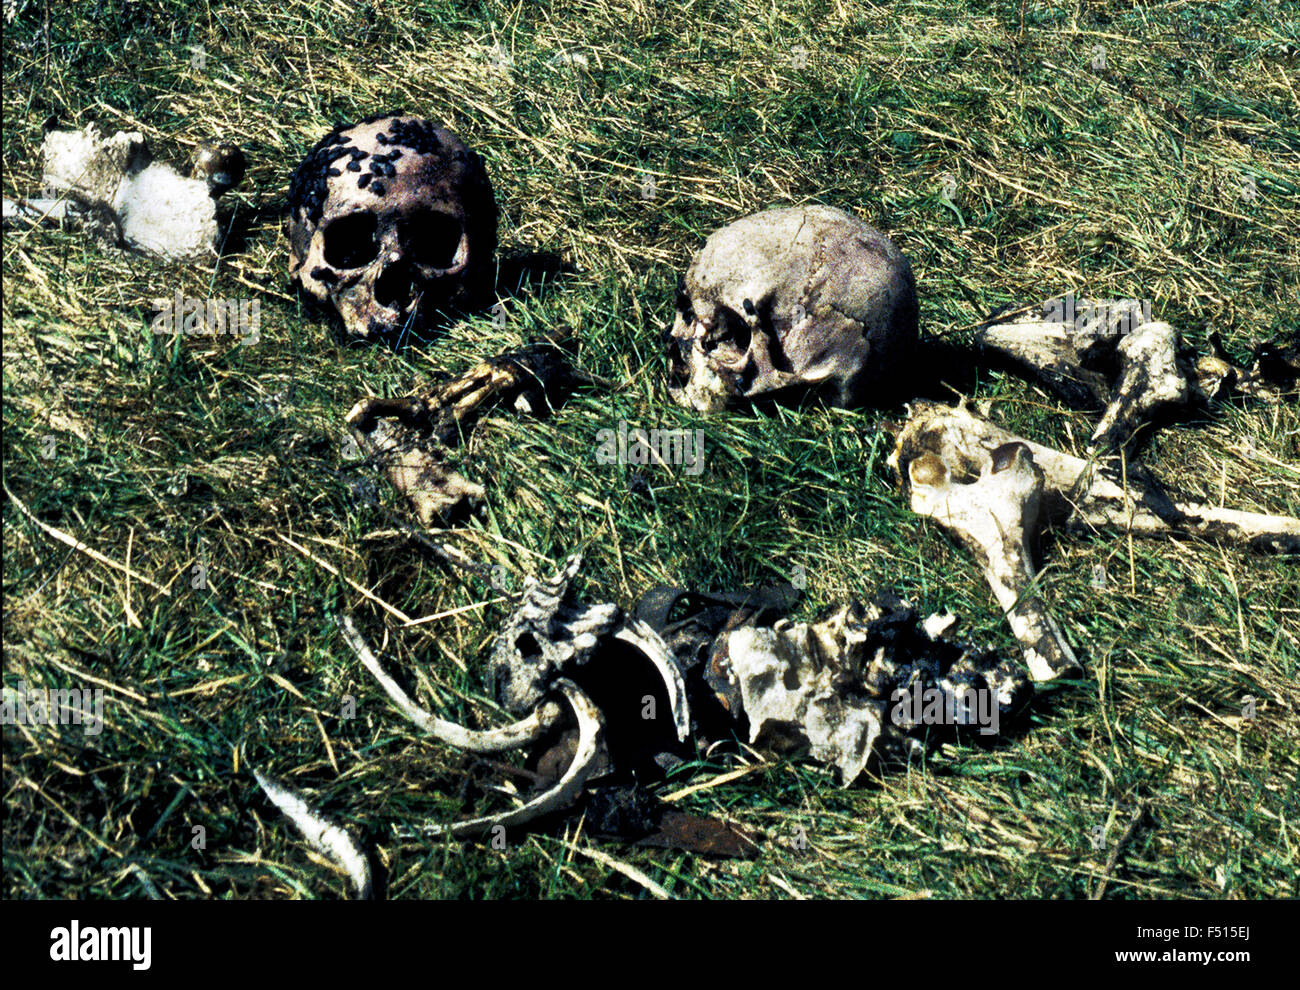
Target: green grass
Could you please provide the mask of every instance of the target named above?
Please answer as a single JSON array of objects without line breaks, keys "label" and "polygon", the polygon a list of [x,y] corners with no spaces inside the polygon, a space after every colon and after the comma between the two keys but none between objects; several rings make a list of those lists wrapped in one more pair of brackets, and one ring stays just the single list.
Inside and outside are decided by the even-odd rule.
[{"label": "green grass", "polygon": [[[924,331],[959,341],[993,308],[1064,292],[1147,299],[1198,348],[1215,329],[1237,354],[1296,325],[1300,299],[1299,5],[1293,2],[799,2],[419,3],[373,7],[291,0],[277,4],[49,4],[26,3],[4,33],[4,193],[36,192],[43,120],[144,130],[159,157],[183,161],[193,144],[219,135],[245,148],[251,171],[232,198],[252,221],[247,242],[215,264],[169,267],[56,230],[7,231],[3,242],[4,484],[41,519],[166,589],[163,594],[49,538],[4,497],[4,684],[106,687],[106,730],[88,739],[75,727],[4,727],[4,892],[10,897],[251,897],[334,897],[347,891],[259,795],[235,750],[288,780],[374,840],[394,897],[645,897],[642,887],[576,851],[589,843],[579,832],[512,835],[509,848],[398,839],[393,828],[455,816],[475,794],[475,761],[413,737],[342,643],[332,617],[351,612],[439,713],[480,725],[499,718],[482,671],[504,605],[485,582],[444,567],[350,494],[341,418],[359,397],[404,394],[561,324],[575,329],[579,363],[616,387],[582,393],[550,420],[492,415],[453,459],[490,490],[486,517],[443,537],[518,582],[584,548],[587,595],[626,604],[659,581],[716,590],[808,572],[802,616],[880,587],[963,614],[968,634],[1012,654],[1017,647],[969,555],[902,505],[885,470],[887,412],[802,409],[701,418],[667,402],[660,334],[671,318],[673,283],[707,233],[739,216],[769,206],[819,201],[851,210],[892,235],[917,271]],[[1018,733],[992,747],[956,746],[853,789],[838,789],[825,769],[744,751],[717,752],[675,772],[664,793],[751,764],[754,772],[683,798],[678,806],[744,824],[764,836],[760,858],[742,863],[608,845],[604,849],[683,897],[1086,897],[1108,876],[1105,897],[1296,897],[1300,856],[1300,584],[1294,564],[1196,543],[1061,534],[1047,544],[1046,586],[1088,672],[1079,685],[1042,697]],[[508,326],[467,318],[434,347],[402,353],[340,346],[290,298],[280,212],[291,168],[332,122],[396,107],[446,121],[486,158],[502,209],[503,249],[559,252],[578,272],[542,294],[510,301]],[[1157,474],[1204,500],[1294,515],[1300,505],[1300,412],[1242,404],[1217,407],[1212,421],[1161,433],[1146,458]],[[625,419],[635,425],[705,429],[704,473],[652,473],[649,499],[629,491],[626,469],[597,465],[595,432]],[[261,342],[150,336],[151,298],[189,295],[262,300]],[[1007,427],[1076,450],[1092,422],[1018,380],[987,373],[976,391]],[[411,617],[480,606],[408,628],[284,541],[289,538]],[[1140,803],[1146,810],[1108,871],[1108,857]],[[939,196],[943,173],[958,179],[955,211]],[[191,588],[191,567],[207,561],[210,587]],[[1106,564],[1110,587],[1090,587],[1093,564]],[[1260,699],[1254,721],[1239,718],[1244,694]],[[513,62],[505,73],[489,59],[498,44]],[[357,719],[338,717],[346,695],[357,698]],[[558,52],[582,52],[586,67],[555,61]],[[1107,826],[1108,849],[1091,846],[1095,826]]]}]

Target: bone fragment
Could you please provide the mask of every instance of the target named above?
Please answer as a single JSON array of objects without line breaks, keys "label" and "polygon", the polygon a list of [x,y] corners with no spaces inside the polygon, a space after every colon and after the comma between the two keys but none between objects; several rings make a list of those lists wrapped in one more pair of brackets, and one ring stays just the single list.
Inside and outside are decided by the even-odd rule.
[{"label": "bone fragment", "polygon": [[347,830],[332,822],[309,804],[302,794],[276,781],[256,768],[252,770],[257,782],[268,797],[289,819],[312,848],[326,857],[348,876],[359,899],[369,899],[372,895],[372,880],[369,862],[365,854]]}]

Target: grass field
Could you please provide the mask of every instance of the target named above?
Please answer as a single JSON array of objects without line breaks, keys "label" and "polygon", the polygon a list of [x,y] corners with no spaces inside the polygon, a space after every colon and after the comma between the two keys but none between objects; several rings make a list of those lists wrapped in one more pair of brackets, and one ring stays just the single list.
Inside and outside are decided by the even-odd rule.
[{"label": "grass field", "polygon": [[[709,232],[755,209],[816,201],[848,209],[890,234],[913,262],[925,333],[961,342],[995,308],[1063,293],[1145,298],[1197,348],[1216,330],[1243,361],[1254,343],[1295,329],[1300,306],[1300,4],[1276,0],[1193,2],[718,0],[363,5],[285,0],[276,4],[18,2],[4,39],[4,194],[36,194],[43,122],[142,130],[160,158],[183,162],[194,144],[219,135],[245,148],[250,174],[231,196],[250,225],[245,241],[214,264],[167,266],[55,229],[6,230],[3,246],[4,685],[105,689],[105,728],[4,726],[4,891],[7,897],[164,898],[335,897],[348,891],[255,789],[246,761],[274,771],[374,842],[393,897],[649,897],[636,881],[581,853],[591,843],[579,830],[513,835],[507,848],[401,839],[393,829],[461,813],[473,761],[420,739],[394,714],[341,641],[333,616],[352,613],[432,709],[470,724],[499,721],[482,665],[507,603],[482,580],[448,569],[352,493],[341,419],[363,395],[402,395],[562,324],[575,330],[578,364],[615,385],[582,392],[550,420],[493,414],[451,459],[488,490],[486,515],[441,537],[519,582],[584,549],[587,596],[627,604],[658,582],[721,590],[808,573],[801,617],[880,587],[964,616],[968,635],[1014,654],[1018,648],[968,553],[901,503],[885,467],[888,410],[793,409],[702,417],[668,403],[661,341],[678,276]],[[733,747],[679,767],[664,794],[749,766],[752,771],[680,799],[678,807],[746,825],[765,838],[756,860],[723,860],[615,845],[599,847],[681,897],[1276,898],[1300,895],[1300,581],[1295,564],[1195,542],[1062,534],[1045,545],[1045,584],[1087,674],[1040,699],[1015,733],[991,746],[951,745],[919,764],[840,790],[827,769]],[[508,302],[505,328],[485,316],[459,320],[435,346],[405,351],[343,346],[288,293],[282,213],[288,178],[299,158],[334,123],[398,107],[447,123],[485,158],[501,207],[503,252],[557,252],[575,273]],[[1153,471],[1203,501],[1295,515],[1300,508],[1300,409],[1236,403],[1155,437],[1146,458]],[[704,472],[651,472],[648,496],[595,458],[597,430],[631,425],[705,430]],[[988,373],[975,392],[1007,427],[1077,452],[1094,422],[1014,377]],[[151,299],[183,295],[261,301],[261,340],[153,336]],[[136,578],[56,541],[16,504],[136,574]],[[458,613],[410,627],[360,594],[344,576],[409,617]],[[208,567],[207,588],[191,587],[195,563]],[[349,694],[359,717],[338,717]]]}]

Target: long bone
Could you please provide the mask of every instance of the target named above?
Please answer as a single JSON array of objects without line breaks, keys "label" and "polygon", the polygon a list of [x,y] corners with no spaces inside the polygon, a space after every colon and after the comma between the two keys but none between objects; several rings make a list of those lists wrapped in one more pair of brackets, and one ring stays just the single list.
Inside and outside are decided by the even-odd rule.
[{"label": "long bone", "polygon": [[1072,295],[1044,301],[1041,318],[1033,313],[983,327],[976,338],[982,353],[1010,363],[1076,408],[1104,410],[1088,447],[1102,454],[1124,446],[1137,430],[1157,416],[1170,410],[1200,406],[1235,393],[1277,404],[1296,385],[1296,349],[1282,342],[1258,344],[1252,369],[1233,366],[1217,334],[1210,334],[1211,353],[1196,357],[1180,349],[1178,334],[1169,323],[1151,319],[1150,305],[1131,300],[1074,300]]},{"label": "long bone", "polygon": [[1140,425],[1162,409],[1186,404],[1192,391],[1177,359],[1177,334],[1167,322],[1148,322],[1140,326],[1131,334],[1121,337],[1114,348],[1120,361],[1120,371],[1113,388],[1112,397],[1093,433],[1091,447],[1103,451],[1121,447]]},{"label": "long bone", "polygon": [[932,518],[951,531],[977,555],[992,590],[1021,646],[1030,675],[1035,681],[1046,682],[1078,669],[1079,663],[1036,588],[1032,543],[1039,523],[1044,481],[1042,472],[1025,444],[1013,441],[992,449],[974,448],[962,460],[935,450],[923,450],[903,460],[901,442],[889,462],[906,482],[912,511]]},{"label": "long bone", "polygon": [[1184,533],[1253,549],[1300,552],[1300,519],[1205,505],[1167,498],[1156,486],[1142,481],[1131,471],[1126,480],[1118,482],[1107,475],[1096,461],[1086,460],[1010,433],[971,411],[964,401],[955,407],[920,400],[909,405],[909,418],[898,438],[891,464],[903,464],[928,450],[938,453],[945,461],[972,470],[971,458],[980,452],[1013,443],[1024,443],[1044,475],[1044,521],[1085,528],[1115,527],[1141,535],[1166,535]]}]

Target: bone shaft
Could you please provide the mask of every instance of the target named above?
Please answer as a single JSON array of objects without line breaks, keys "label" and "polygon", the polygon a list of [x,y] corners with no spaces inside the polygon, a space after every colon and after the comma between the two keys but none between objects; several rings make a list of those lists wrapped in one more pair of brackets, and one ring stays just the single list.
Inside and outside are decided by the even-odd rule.
[{"label": "bone shaft", "polygon": [[1272,540],[1287,546],[1300,542],[1300,518],[1249,512],[1190,503],[1173,502],[1173,507],[1186,520],[1175,525],[1139,506],[1139,501],[1131,496],[1125,501],[1122,491],[1107,483],[1106,488],[1115,488],[1114,492],[1093,489],[1076,508],[1075,515],[1078,521],[1090,526],[1097,525],[1116,526],[1140,535],[1166,535],[1176,532],[1183,532],[1222,542],[1238,544]]},{"label": "bone shaft", "polygon": [[12,200],[6,197],[3,201],[3,221],[23,220],[38,222],[43,220],[56,221],[64,219],[69,204],[67,200],[43,199],[24,199]]},{"label": "bone shaft", "polygon": [[1017,639],[1021,644],[1027,666],[1033,679],[1039,682],[1049,681],[1079,668],[1079,663],[1041,597],[1033,588],[1034,580],[1027,563],[1029,556],[1025,549],[1015,549],[988,557],[984,569],[985,576]]}]

